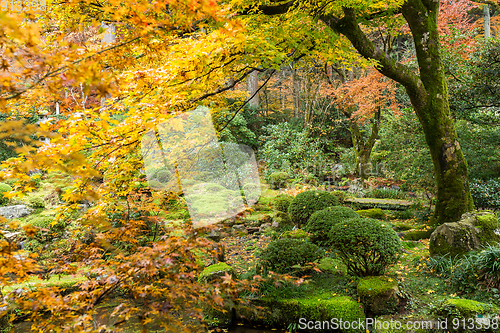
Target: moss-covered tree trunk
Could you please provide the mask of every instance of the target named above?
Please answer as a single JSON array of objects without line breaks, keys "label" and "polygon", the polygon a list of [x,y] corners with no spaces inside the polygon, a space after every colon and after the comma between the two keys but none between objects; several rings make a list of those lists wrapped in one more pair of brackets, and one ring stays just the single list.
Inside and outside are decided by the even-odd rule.
[{"label": "moss-covered tree trunk", "polygon": [[398,63],[373,44],[359,27],[355,11],[349,7],[344,9],[344,17],[338,19],[331,16],[325,16],[321,18],[328,26],[346,36],[357,50],[366,58],[378,60],[381,66],[377,68],[382,74],[395,80],[404,86],[408,94],[423,128],[432,157],[437,184],[437,201],[433,220],[433,224],[440,224],[451,221],[457,221],[463,213],[473,210],[474,207],[469,188],[467,164],[459,144],[453,120],[450,115],[447,86],[439,50],[439,38],[437,24],[437,18],[439,7],[439,1],[425,0],[408,0],[401,8],[401,12],[409,25],[414,39],[420,72],[418,75],[402,64]]},{"label": "moss-covered tree trunk", "polygon": [[351,114],[345,114],[349,119],[351,135],[355,154],[356,168],[356,176],[366,180],[372,173],[371,158],[371,154],[376,141],[377,140],[380,126],[381,111],[379,107],[372,121],[371,132],[369,137],[366,141],[364,139],[359,126],[356,120],[351,118]]}]

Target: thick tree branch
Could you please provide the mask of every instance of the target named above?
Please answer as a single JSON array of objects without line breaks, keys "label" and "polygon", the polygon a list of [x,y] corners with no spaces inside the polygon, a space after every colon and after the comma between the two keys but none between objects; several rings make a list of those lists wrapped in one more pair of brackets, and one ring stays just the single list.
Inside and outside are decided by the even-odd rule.
[{"label": "thick tree branch", "polygon": [[377,69],[380,73],[400,83],[408,90],[416,95],[425,96],[425,91],[419,77],[410,69],[406,66],[397,62],[388,56],[384,51],[377,47],[372,42],[361,29],[358,23],[353,9],[349,8],[344,9],[345,16],[339,19],[331,15],[321,15],[319,19],[334,30],[348,38],[356,50],[365,58],[378,61],[380,65]]}]

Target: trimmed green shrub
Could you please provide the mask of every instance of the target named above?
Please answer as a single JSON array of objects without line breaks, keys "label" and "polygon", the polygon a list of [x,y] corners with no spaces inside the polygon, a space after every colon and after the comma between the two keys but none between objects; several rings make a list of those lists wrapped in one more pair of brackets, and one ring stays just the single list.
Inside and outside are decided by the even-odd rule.
[{"label": "trimmed green shrub", "polygon": [[283,238],[270,242],[269,245],[260,253],[260,262],[262,267],[279,273],[287,273],[293,271],[295,265],[301,265],[321,259],[323,256],[323,252],[314,244],[303,240],[290,238]]},{"label": "trimmed green shrub", "polygon": [[313,213],[309,219],[304,229],[311,234],[310,240],[315,244],[321,246],[329,246],[328,237],[330,229],[336,224],[350,218],[360,217],[355,211],[350,208],[341,206],[333,206]]},{"label": "trimmed green shrub", "polygon": [[288,208],[291,202],[293,201],[294,197],[290,195],[286,194],[280,194],[275,197],[274,204],[276,210],[286,213],[288,212]]},{"label": "trimmed green shrub", "polygon": [[5,193],[12,191],[12,187],[9,185],[4,183],[0,183],[0,205],[6,205],[9,201],[9,199],[5,197],[4,196]]},{"label": "trimmed green shrub", "polygon": [[349,273],[359,276],[375,276],[383,274],[389,265],[393,264],[397,261],[401,247],[400,239],[395,231],[386,223],[374,219],[366,218],[351,218],[342,223],[338,223],[331,228],[329,235],[331,245],[338,253],[344,263],[347,267]]},{"label": "trimmed green shrub", "polygon": [[292,201],[289,206],[288,212],[293,222],[297,224],[299,227],[303,225],[308,221],[310,217],[315,211],[322,210],[328,207],[335,206],[338,204],[336,197],[330,193],[326,191],[321,191],[313,190],[299,193]]},{"label": "trimmed green shrub", "polygon": [[386,218],[386,214],[385,213],[382,209],[378,208],[372,208],[374,209],[360,210],[356,211],[360,216],[365,217],[377,219],[384,219]]},{"label": "trimmed green shrub", "polygon": [[290,179],[290,178],[288,174],[289,173],[277,171],[279,172],[273,172],[273,173],[269,175],[269,182],[271,186],[272,189],[279,189],[285,186],[288,179]]}]

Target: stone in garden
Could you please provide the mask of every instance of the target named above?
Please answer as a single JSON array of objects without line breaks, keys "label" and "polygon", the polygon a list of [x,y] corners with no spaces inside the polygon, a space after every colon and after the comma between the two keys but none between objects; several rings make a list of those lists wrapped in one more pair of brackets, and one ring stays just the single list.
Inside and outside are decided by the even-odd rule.
[{"label": "stone in garden", "polygon": [[241,224],[236,224],[238,225],[235,225],[232,227],[233,231],[238,231],[242,232],[246,230],[246,229],[245,225]]},{"label": "stone in garden", "polygon": [[221,236],[220,233],[213,231],[212,231],[207,235],[207,239],[208,238],[216,242],[219,242],[221,240]]},{"label": "stone in garden", "polygon": [[277,212],[272,223],[272,227],[275,229],[277,229],[285,227],[293,226],[294,224],[291,219],[289,215],[289,214],[281,212]]},{"label": "stone in garden", "polygon": [[220,278],[226,274],[231,275],[233,279],[237,279],[236,271],[232,267],[225,263],[221,262],[207,267],[199,274],[198,280],[200,282],[210,282]]},{"label": "stone in garden", "polygon": [[430,236],[429,251],[432,256],[449,254],[452,258],[458,255],[462,255],[468,252],[479,248],[484,245],[496,243],[500,241],[499,223],[495,214],[488,212],[478,212],[476,213],[464,213],[459,222],[445,223],[438,227]]},{"label": "stone in garden", "polygon": [[364,277],[358,284],[357,290],[361,303],[365,306],[366,313],[376,316],[386,314],[396,313],[400,302],[399,291],[397,281],[394,279],[383,276]]},{"label": "stone in garden", "polygon": [[25,205],[12,205],[14,206],[10,206],[0,207],[0,215],[8,219],[19,218],[26,216],[32,213],[33,211],[34,210]]},{"label": "stone in garden", "polygon": [[271,223],[265,223],[261,225],[259,229],[260,229],[260,232],[264,232],[268,229],[272,228],[272,227]]},{"label": "stone in garden", "polygon": [[260,228],[258,227],[251,227],[247,228],[247,230],[249,234],[254,234],[260,231]]},{"label": "stone in garden", "polygon": [[[490,326],[494,323],[499,321],[498,314],[500,312],[500,308],[492,304],[484,303],[466,299],[456,298],[450,298],[443,301],[436,306],[435,313],[442,318],[446,319],[448,322],[448,328],[450,332],[483,332],[483,330],[472,330],[467,328],[478,328],[480,325],[484,327]],[[455,318],[460,318],[460,323],[464,322],[474,324],[468,327],[468,325],[462,326],[454,330],[451,324]],[[498,330],[493,330],[491,332],[495,332]],[[484,331],[489,332],[489,329]]]}]

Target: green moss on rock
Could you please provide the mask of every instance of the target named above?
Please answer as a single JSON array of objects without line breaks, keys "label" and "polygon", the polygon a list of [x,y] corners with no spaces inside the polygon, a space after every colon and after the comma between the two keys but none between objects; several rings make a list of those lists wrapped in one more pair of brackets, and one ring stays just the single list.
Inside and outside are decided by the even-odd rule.
[{"label": "green moss on rock", "polygon": [[[465,320],[466,324],[474,321],[478,324],[496,316],[500,313],[500,308],[494,305],[461,298],[451,298],[444,301],[435,308],[433,309],[433,313],[441,320],[448,320],[448,328],[450,332],[475,332],[477,331],[468,329],[462,325],[460,325],[459,329],[454,329],[453,325],[450,325],[454,318],[458,318],[460,321]],[[487,331],[488,332],[493,332],[497,330]]]},{"label": "green moss on rock", "polygon": [[432,234],[430,238],[429,249],[431,255],[442,255],[449,254],[453,257],[457,255],[462,255],[470,251],[477,249],[486,244],[494,244],[500,242],[500,236],[498,220],[494,214],[487,212],[482,213],[467,213],[463,215],[459,222],[445,223],[438,227]]},{"label": "green moss on rock", "polygon": [[[330,292],[325,294],[314,295],[304,298],[280,300],[271,305],[274,311],[278,311],[279,316],[275,316],[275,323],[282,327],[286,327],[290,324],[295,323],[297,324],[301,318],[307,318],[308,321],[312,321],[321,326],[322,329],[332,324],[332,318],[346,322],[360,322],[364,323],[365,317],[362,305],[351,298],[347,296],[332,296]],[[362,329],[352,329],[342,330],[342,332],[357,333],[366,332]],[[334,326],[329,326],[331,330]]]},{"label": "green moss on rock", "polygon": [[383,276],[376,276],[374,277],[364,277],[358,284],[357,291],[361,301],[369,314],[378,315],[396,313],[399,304],[398,289],[397,281],[393,279]]},{"label": "green moss on rock", "polygon": [[356,211],[360,216],[377,219],[382,219],[383,221],[386,217],[386,215],[385,213],[382,209],[378,208],[371,208],[373,209],[360,210]]},{"label": "green moss on rock", "polygon": [[281,238],[304,239],[307,240],[309,237],[309,233],[301,229],[296,229],[295,230],[285,231],[281,236]]},{"label": "green moss on rock", "polygon": [[209,266],[202,271],[199,276],[198,279],[199,282],[209,282],[214,280],[225,275],[226,273],[230,275],[234,278],[236,278],[237,277],[236,272],[232,267],[225,263],[218,263],[213,265]]}]

